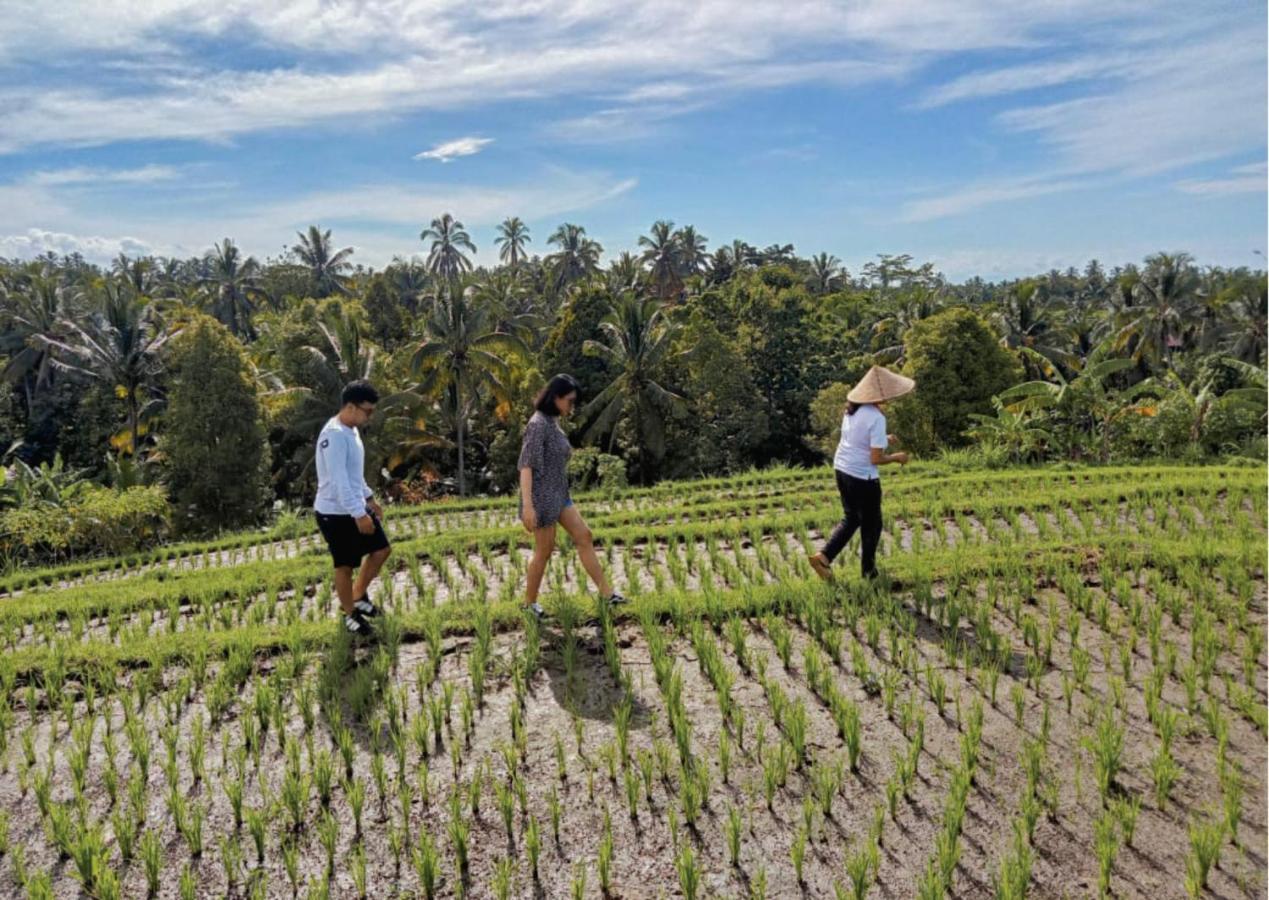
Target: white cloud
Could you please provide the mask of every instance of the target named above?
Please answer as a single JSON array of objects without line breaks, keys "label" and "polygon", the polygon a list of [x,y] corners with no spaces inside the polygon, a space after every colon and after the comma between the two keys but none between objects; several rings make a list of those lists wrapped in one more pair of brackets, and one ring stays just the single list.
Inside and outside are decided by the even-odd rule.
[{"label": "white cloud", "polygon": [[1070,190],[1081,189],[1087,186],[1083,181],[1069,178],[1024,178],[976,183],[950,192],[908,202],[901,208],[899,217],[902,222],[923,222],[961,214],[992,204],[1052,194]]},{"label": "white cloud", "polygon": [[130,169],[107,169],[84,167],[76,167],[53,170],[39,170],[31,173],[23,179],[25,183],[43,186],[123,184],[145,184],[176,179],[181,172],[176,167],[154,164]]},{"label": "white cloud", "polygon": [[1007,129],[1035,134],[1058,154],[1061,164],[1090,171],[1116,170],[1135,176],[1147,175],[1264,146],[1266,127],[1265,45],[1236,32],[1176,48],[1135,69],[1132,78],[1121,85],[1107,87],[1092,95],[1057,103],[1017,108],[1003,113],[998,119]]},{"label": "white cloud", "polygon": [[[222,140],[262,130],[468,106],[519,98],[566,97],[585,114],[589,100],[607,106],[707,99],[731,91],[805,83],[859,84],[902,75],[941,55],[986,48],[1041,46],[1053,29],[1090,28],[1131,15],[1154,16],[1151,5],[1113,0],[998,2],[992,0],[866,0],[849,4],[818,0],[739,4],[725,0],[703,0],[686,8],[677,0],[652,0],[633,6],[619,0],[492,0],[476,7],[456,0],[303,0],[279,5],[240,0],[159,0],[141,5],[120,0],[0,0],[0,65],[7,57],[16,73],[29,76],[48,59],[88,59],[96,72],[127,73],[126,82],[97,77],[43,84],[39,77],[9,78],[10,88],[0,92],[0,153],[41,145],[85,146],[146,139]],[[295,60],[265,69],[209,67],[207,54],[186,48],[192,39],[197,47],[229,45],[242,57],[263,46],[274,60]]]},{"label": "white cloud", "polygon": [[1263,162],[1238,167],[1232,170],[1229,177],[1209,179],[1189,179],[1176,182],[1174,186],[1183,193],[1210,196],[1220,196],[1245,193],[1266,193],[1269,165]]},{"label": "white cloud", "polygon": [[960,101],[996,96],[1126,73],[1141,59],[1136,54],[1128,56],[1107,55],[1050,61],[970,73],[927,91],[916,105],[917,109],[929,109]]},{"label": "white cloud", "polygon": [[443,163],[447,163],[456,158],[474,155],[480,152],[484,147],[493,142],[493,139],[470,136],[438,144],[429,150],[418,153],[413,158],[417,160],[424,159],[438,160]]},{"label": "white cloud", "polygon": [[0,234],[0,257],[17,258],[31,258],[51,251],[60,255],[79,253],[91,262],[104,263],[123,253],[130,256],[147,255],[155,252],[153,245],[137,238],[123,236],[112,237],[81,235],[31,228],[20,234]]}]

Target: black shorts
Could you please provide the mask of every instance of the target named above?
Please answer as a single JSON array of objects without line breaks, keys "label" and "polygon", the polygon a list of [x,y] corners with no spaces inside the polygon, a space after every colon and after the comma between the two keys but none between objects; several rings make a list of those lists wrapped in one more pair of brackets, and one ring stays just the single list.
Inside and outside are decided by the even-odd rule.
[{"label": "black shorts", "polygon": [[378,518],[371,514],[375,530],[370,534],[364,534],[358,530],[356,522],[351,515],[332,515],[316,513],[317,524],[329,548],[335,568],[357,567],[365,555],[388,548],[390,544]]}]

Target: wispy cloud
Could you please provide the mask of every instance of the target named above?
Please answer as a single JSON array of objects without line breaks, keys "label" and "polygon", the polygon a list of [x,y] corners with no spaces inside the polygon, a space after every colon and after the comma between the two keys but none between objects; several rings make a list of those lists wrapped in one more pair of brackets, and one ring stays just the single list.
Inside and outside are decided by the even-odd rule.
[{"label": "wispy cloud", "polygon": [[953,191],[908,202],[902,206],[899,216],[900,221],[911,223],[928,221],[962,214],[988,205],[1053,194],[1085,187],[1085,183],[1078,179],[1037,177],[983,182],[966,186]]},{"label": "wispy cloud", "polygon": [[111,169],[84,167],[76,167],[52,170],[39,170],[31,173],[23,179],[26,183],[42,186],[86,186],[120,184],[145,184],[176,179],[180,174],[180,169],[171,166],[153,164],[136,168],[122,169]]},{"label": "wispy cloud", "polygon": [[972,72],[928,90],[914,106],[918,109],[930,109],[961,101],[987,98],[1128,73],[1142,58],[1137,55],[1104,55],[1065,59]]},{"label": "wispy cloud", "polygon": [[[388,118],[423,110],[443,110],[519,98],[567,97],[584,118],[589,104],[601,109],[725,96],[731,91],[812,83],[861,84],[902,75],[944,55],[990,48],[1040,46],[1051,29],[1092,26],[1122,17],[1134,7],[1123,0],[1072,0],[1063,4],[1026,0],[1005,4],[990,0],[871,0],[847,5],[816,0],[745,4],[708,0],[685,11],[679,0],[649,0],[633,8],[622,0],[493,0],[477,9],[456,0],[411,4],[390,0],[261,4],[235,0],[164,0],[128,8],[129,28],[120,30],[115,5],[84,0],[61,0],[57,4],[19,2],[0,33],[0,64],[11,63],[10,89],[0,91],[0,153],[44,145],[85,146],[153,139],[224,141],[242,134],[345,120],[350,116]],[[128,79],[44,79],[37,67],[48,58],[90,58],[129,73]],[[235,50],[219,68],[199,48],[231,40]],[[270,50],[268,68],[244,65],[251,49]],[[148,65],[158,47],[162,65]]]},{"label": "wispy cloud", "polygon": [[1175,183],[1176,190],[1189,194],[1211,196],[1221,196],[1246,193],[1264,193],[1267,189],[1267,177],[1269,177],[1269,166],[1264,162],[1237,167],[1232,170],[1229,177],[1221,178],[1195,179],[1182,180]]},{"label": "wispy cloud", "polygon": [[419,160],[424,159],[437,160],[446,164],[456,158],[474,155],[480,152],[484,147],[493,142],[493,139],[472,136],[468,136],[435,145],[430,149],[414,155],[413,159]]}]

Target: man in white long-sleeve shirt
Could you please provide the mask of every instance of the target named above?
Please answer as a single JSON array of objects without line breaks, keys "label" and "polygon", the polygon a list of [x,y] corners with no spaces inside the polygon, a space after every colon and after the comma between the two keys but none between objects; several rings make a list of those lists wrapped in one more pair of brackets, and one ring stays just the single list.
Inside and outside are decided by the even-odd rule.
[{"label": "man in white long-sleeve shirt", "polygon": [[[319,527],[329,547],[334,565],[334,585],[343,612],[345,629],[353,634],[367,634],[371,621],[380,612],[368,598],[368,588],[390,554],[391,548],[381,524],[382,511],[364,480],[364,448],[357,428],[365,426],[374,411],[379,395],[369,382],[362,380],[349,383],[341,394],[341,410],[325,424],[316,441],[316,464],[318,487],[314,507]],[[360,570],[354,585],[352,573],[359,565]]]}]

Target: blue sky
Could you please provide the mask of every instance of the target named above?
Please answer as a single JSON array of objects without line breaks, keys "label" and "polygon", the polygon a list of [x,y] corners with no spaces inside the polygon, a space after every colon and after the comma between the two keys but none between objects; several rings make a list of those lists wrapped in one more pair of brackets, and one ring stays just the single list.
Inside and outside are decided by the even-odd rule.
[{"label": "blue sky", "polygon": [[310,222],[326,227],[367,266],[424,250],[417,233],[445,210],[467,223],[484,262],[494,262],[494,225],[514,214],[530,223],[533,252],[550,253],[545,239],[563,221],[582,223],[610,255],[630,249],[659,217],[694,226],[711,242],[793,243],[804,256],[827,250],[855,271],[878,253],[908,253],[957,279],[1012,277],[1099,259],[1108,264],[1135,261],[1156,250],[1190,250],[1202,264],[1263,266],[1266,240],[1266,12],[1264,3],[1052,2],[782,0],[778,3],[581,0],[364,0],[264,4],[242,0],[154,0],[146,3],[0,2],[0,257],[28,257],[50,249],[105,261],[119,252],[198,255],[227,235],[256,257],[277,256]]}]

